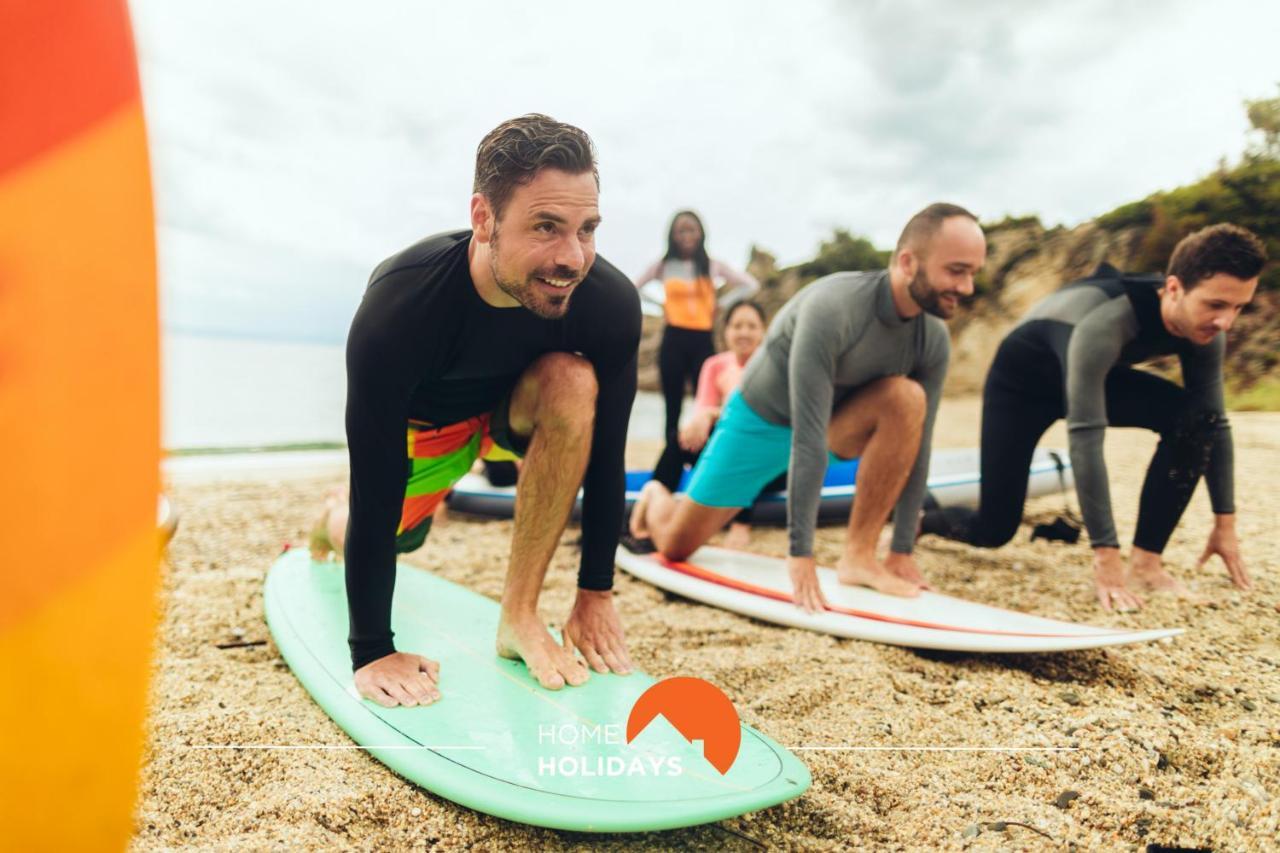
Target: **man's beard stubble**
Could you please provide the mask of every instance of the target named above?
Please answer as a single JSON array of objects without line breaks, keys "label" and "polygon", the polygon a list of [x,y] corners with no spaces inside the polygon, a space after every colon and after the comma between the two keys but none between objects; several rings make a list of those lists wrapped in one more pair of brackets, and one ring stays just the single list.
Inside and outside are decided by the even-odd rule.
[{"label": "man's beard stubble", "polygon": [[925,312],[944,320],[950,319],[954,312],[943,308],[940,294],[932,285],[921,266],[908,284],[908,292],[914,300]]},{"label": "man's beard stubble", "polygon": [[[504,278],[498,267],[499,246],[498,241],[498,231],[496,227],[490,241],[490,264],[491,272],[499,289],[517,301],[525,308],[542,319],[555,320],[563,318],[567,312],[572,292],[577,285],[565,289],[569,292],[562,295],[551,295],[543,293],[531,279],[540,273],[535,273],[522,282]],[[558,268],[548,277],[563,279],[578,279],[577,271]]]}]

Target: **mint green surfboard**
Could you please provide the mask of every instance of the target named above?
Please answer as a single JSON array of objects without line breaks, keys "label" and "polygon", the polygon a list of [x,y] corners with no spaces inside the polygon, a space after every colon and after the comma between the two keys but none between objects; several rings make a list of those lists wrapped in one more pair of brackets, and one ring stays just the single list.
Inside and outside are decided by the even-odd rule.
[{"label": "mint green surfboard", "polygon": [[294,548],[277,559],[265,582],[265,613],[275,641],[292,670],[317,703],[359,745],[398,774],[440,796],[476,810],[510,820],[557,829],[596,832],[653,831],[707,823],[772,806],[801,795],[812,782],[808,770],[790,751],[743,724],[739,753],[726,774],[722,774],[660,714],[629,745],[624,738],[632,705],[655,680],[640,672],[625,676],[593,674],[585,685],[551,692],[540,687],[521,663],[496,657],[493,644],[500,610],[496,602],[408,565],[398,567],[392,621],[398,647],[440,660],[442,700],[428,707],[387,709],[355,695],[346,640],[348,623],[342,563],[313,563],[306,548]]}]

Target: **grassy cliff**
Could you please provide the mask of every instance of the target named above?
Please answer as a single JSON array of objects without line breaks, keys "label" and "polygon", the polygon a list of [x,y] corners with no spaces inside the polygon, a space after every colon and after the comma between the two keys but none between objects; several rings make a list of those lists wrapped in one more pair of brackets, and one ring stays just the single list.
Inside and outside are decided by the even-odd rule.
[{"label": "grassy cliff", "polygon": [[[1227,378],[1231,407],[1280,411],[1280,157],[1254,152],[1232,168],[1222,167],[1202,180],[1122,206],[1074,228],[1045,227],[1036,216],[1009,218],[984,225],[988,239],[988,262],[977,283],[977,293],[952,323],[953,355],[947,389],[952,394],[978,393],[997,346],[1012,324],[1037,301],[1067,282],[1087,275],[1103,261],[1132,272],[1162,271],[1177,240],[1198,228],[1218,222],[1232,222],[1250,228],[1266,242],[1272,261],[1263,272],[1257,296],[1228,335]],[[771,316],[784,302],[812,280],[838,270],[877,269],[887,264],[889,252],[848,231],[838,229],[810,261],[779,270],[770,254],[755,248],[748,267],[764,284],[758,299]],[[655,360],[661,321],[646,317],[645,339],[641,347],[642,387],[657,388]],[[1177,378],[1178,370],[1171,364],[1156,364],[1155,369]]]}]

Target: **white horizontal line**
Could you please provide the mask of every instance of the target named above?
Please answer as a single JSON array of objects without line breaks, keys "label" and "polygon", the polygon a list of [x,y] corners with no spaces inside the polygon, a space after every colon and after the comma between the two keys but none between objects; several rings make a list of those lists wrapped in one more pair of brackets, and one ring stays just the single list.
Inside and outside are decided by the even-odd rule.
[{"label": "white horizontal line", "polygon": [[308,745],[258,744],[201,744],[199,745],[185,745],[180,748],[194,750],[485,750],[484,746],[419,745],[329,745],[322,744]]},{"label": "white horizontal line", "polygon": [[787,749],[799,751],[904,751],[927,752],[1054,752],[1079,751],[1079,747],[991,747],[969,746],[950,747],[934,746],[788,746]]}]

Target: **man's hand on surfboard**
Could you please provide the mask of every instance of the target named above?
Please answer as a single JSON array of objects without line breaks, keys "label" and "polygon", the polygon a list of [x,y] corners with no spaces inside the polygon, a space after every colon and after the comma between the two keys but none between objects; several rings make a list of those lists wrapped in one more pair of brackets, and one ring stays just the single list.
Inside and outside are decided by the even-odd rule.
[{"label": "man's hand on surfboard", "polygon": [[612,672],[623,675],[631,673],[632,666],[627,649],[624,632],[612,600],[612,591],[596,591],[579,589],[570,615],[562,631],[566,649],[571,654],[574,647],[581,653],[593,670],[599,673]]},{"label": "man's hand on surfboard", "polygon": [[793,601],[804,611],[815,614],[827,610],[827,603],[820,587],[816,570],[816,560],[813,556],[799,557],[792,556],[787,558],[787,567],[793,590]]},{"label": "man's hand on surfboard", "polygon": [[1202,568],[1215,554],[1221,557],[1226,566],[1232,582],[1237,588],[1247,590],[1253,587],[1245,567],[1234,525],[1234,515],[1215,515],[1215,523],[1205,548],[1198,562],[1198,567]]},{"label": "man's hand on surfboard", "polygon": [[439,663],[412,653],[396,652],[378,659],[358,669],[354,675],[354,683],[360,695],[385,707],[429,705],[441,697],[438,687],[439,675]]},{"label": "man's hand on surfboard", "polygon": [[1096,593],[1101,607],[1106,611],[1116,610],[1122,612],[1134,611],[1143,608],[1143,599],[1125,587],[1126,569],[1118,548],[1106,547],[1094,548],[1094,558],[1093,563]]},{"label": "man's hand on surfboard", "polygon": [[509,614],[504,611],[499,622],[496,646],[498,654],[504,658],[523,660],[532,676],[546,689],[557,690],[568,684],[574,687],[583,684],[588,678],[588,671],[585,665],[577,659],[568,643],[563,646],[557,643],[535,612],[520,616]]}]

